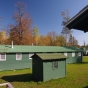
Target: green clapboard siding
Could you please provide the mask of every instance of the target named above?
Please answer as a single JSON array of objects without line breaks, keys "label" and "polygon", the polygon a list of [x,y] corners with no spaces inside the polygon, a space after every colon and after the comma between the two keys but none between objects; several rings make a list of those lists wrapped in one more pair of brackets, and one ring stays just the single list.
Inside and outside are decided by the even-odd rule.
[{"label": "green clapboard siding", "polygon": [[[0,53],[6,53],[6,61],[0,61],[0,70],[6,70],[21,69],[28,68],[32,68],[32,60],[29,59],[29,51],[30,53],[62,53],[67,52],[68,54],[66,61],[66,63],[71,63],[82,62],[82,58],[84,57],[76,55],[75,57],[72,57],[72,52],[82,52],[84,51],[79,48],[71,47],[52,46],[25,46],[21,45],[23,46],[19,45],[14,45],[12,50],[11,45],[0,45]],[[22,60],[16,61],[16,55],[17,51],[18,53],[22,53]],[[51,58],[50,58],[50,54],[48,57],[49,58],[46,58],[42,56],[43,58],[44,59],[51,59],[54,58],[53,59],[55,58],[56,59],[55,55],[51,55],[53,57]],[[60,59],[61,58],[60,54],[59,55]]]},{"label": "green clapboard siding", "polygon": [[33,60],[29,59],[29,53],[27,54],[22,54],[22,60],[16,60],[16,54],[14,53],[12,54],[8,53],[10,54],[6,54],[6,61],[0,61],[0,70],[10,70],[19,69],[28,68],[32,68],[32,61]]},{"label": "green clapboard siding", "polygon": [[83,59],[83,53],[81,53],[81,57],[80,55],[79,57],[77,52],[76,63],[82,63]]},{"label": "green clapboard siding", "polygon": [[43,76],[43,81],[48,81],[46,80],[54,79],[61,78],[66,76],[66,60],[60,60],[62,61],[58,61],[58,69],[53,69],[52,66],[52,62],[44,62],[43,65],[43,74],[44,78]]},{"label": "green clapboard siding", "polygon": [[32,71],[33,79],[37,81],[43,81],[43,64],[42,60],[37,57],[36,58],[32,60]]},{"label": "green clapboard siding", "polygon": [[[77,56],[73,57],[72,58],[72,53],[68,53],[68,57],[66,61],[66,63],[75,63],[76,61],[76,57]],[[76,52],[75,54],[76,55]]]},{"label": "green clapboard siding", "polygon": [[[79,52],[75,52],[74,51],[75,55],[76,56],[72,57],[72,52],[67,52],[67,57],[66,61],[67,65],[69,63],[81,63],[82,62],[83,52],[81,52],[81,56],[78,55]],[[63,52],[63,54],[64,54],[64,53]]]},{"label": "green clapboard siding", "polygon": [[[66,76],[66,56],[62,55],[64,54],[56,53],[43,53],[39,54],[35,54],[34,56],[31,57],[33,58],[32,61],[32,68],[33,72],[32,75],[33,73],[33,78],[37,81],[47,81],[53,79],[61,78]],[[53,62],[57,62],[58,64],[58,68],[53,68]]]}]

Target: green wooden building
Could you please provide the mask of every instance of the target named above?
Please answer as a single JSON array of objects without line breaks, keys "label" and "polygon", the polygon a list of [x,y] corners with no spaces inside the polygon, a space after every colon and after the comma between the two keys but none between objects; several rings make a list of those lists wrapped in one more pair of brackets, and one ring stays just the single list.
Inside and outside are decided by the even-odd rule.
[{"label": "green wooden building", "polygon": [[47,81],[53,79],[61,78],[66,76],[66,58],[68,58],[64,55],[59,53],[41,53],[43,54],[39,53],[41,54],[36,54],[31,57],[33,57],[32,64],[32,73],[34,80],[39,81]]},{"label": "green wooden building", "polygon": [[29,46],[17,45],[13,45],[13,47],[10,45],[0,45],[0,71],[5,70],[10,70],[21,69],[28,68],[32,68],[32,58],[29,58],[35,53],[61,53],[67,56],[68,58],[66,59],[66,63],[73,63],[82,62],[82,50],[78,48],[72,47],[68,47],[52,46]]}]

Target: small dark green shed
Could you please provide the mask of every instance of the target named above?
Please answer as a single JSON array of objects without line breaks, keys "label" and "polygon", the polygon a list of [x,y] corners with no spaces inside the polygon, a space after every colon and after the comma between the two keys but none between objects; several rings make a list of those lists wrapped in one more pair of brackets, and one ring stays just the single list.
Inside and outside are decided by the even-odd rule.
[{"label": "small dark green shed", "polygon": [[62,55],[64,54],[56,53],[43,53],[39,54],[33,54],[35,55],[31,57],[33,58],[32,61],[32,68],[33,74],[32,72],[34,80],[39,81],[47,81],[51,79],[55,79],[65,77],[66,75],[66,56]]}]

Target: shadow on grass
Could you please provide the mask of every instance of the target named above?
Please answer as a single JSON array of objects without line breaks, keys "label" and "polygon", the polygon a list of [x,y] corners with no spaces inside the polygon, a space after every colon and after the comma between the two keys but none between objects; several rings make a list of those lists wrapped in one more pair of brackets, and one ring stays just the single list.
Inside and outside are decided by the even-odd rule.
[{"label": "shadow on grass", "polygon": [[82,88],[88,88],[88,86],[84,87]]},{"label": "shadow on grass", "polygon": [[0,79],[2,79],[9,82],[28,82],[33,81],[32,76],[32,74],[28,73],[30,74],[26,74],[14,75],[8,76],[4,76]]},{"label": "shadow on grass", "polygon": [[80,63],[75,63],[78,64],[88,64],[88,62],[82,62]]},{"label": "shadow on grass", "polygon": [[88,64],[88,62],[82,62],[82,64]]}]

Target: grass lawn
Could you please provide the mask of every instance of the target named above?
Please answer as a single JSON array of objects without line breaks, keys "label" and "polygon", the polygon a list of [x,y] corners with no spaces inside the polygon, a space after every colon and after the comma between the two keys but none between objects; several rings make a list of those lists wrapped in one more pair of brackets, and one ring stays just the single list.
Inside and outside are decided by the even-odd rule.
[{"label": "grass lawn", "polygon": [[[0,72],[0,83],[10,82],[14,87],[15,88],[88,88],[88,58],[86,55],[83,60],[83,63],[75,64],[67,64],[67,69],[66,74],[67,72],[66,77],[54,80],[55,79],[45,82],[34,82],[32,79],[32,71],[31,69],[27,69],[12,71],[6,71]],[[1,88],[6,88],[4,87],[0,87]]]}]

